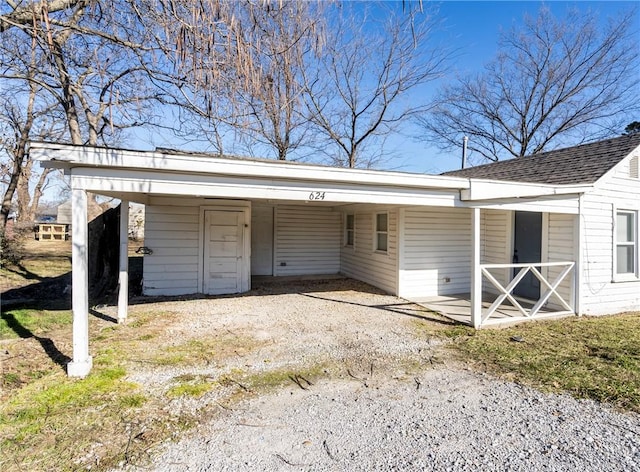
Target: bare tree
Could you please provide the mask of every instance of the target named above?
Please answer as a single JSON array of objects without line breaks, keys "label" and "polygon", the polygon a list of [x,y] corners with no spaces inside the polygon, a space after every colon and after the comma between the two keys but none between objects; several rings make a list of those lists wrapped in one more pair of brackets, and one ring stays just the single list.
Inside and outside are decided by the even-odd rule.
[{"label": "bare tree", "polygon": [[[259,148],[261,153],[273,153],[278,159],[286,159],[287,155],[303,143],[306,120],[302,114],[300,75],[305,55],[321,43],[321,27],[320,2],[278,1],[251,2],[247,1],[204,0],[198,3],[184,0],[156,0],[156,9],[142,10],[140,16],[155,33],[156,41],[162,50],[163,72],[153,74],[155,82],[164,92],[165,102],[176,108],[180,130],[177,134],[207,139],[216,151],[222,152],[223,142],[233,141],[244,149]],[[162,38],[176,38],[172,41],[163,41]],[[231,140],[222,137],[233,135]]]},{"label": "bare tree", "polygon": [[315,66],[311,65],[304,71],[306,104],[311,122],[316,126],[328,145],[324,147],[334,165],[349,167],[372,167],[384,154],[384,140],[412,117],[428,109],[428,104],[416,99],[415,95],[409,100],[407,93],[441,76],[445,69],[449,55],[447,50],[429,42],[429,35],[435,26],[433,18],[421,10],[396,11],[390,8],[382,19],[348,13],[348,5],[344,5],[328,20],[332,26],[327,33],[326,44]]},{"label": "bare tree", "polygon": [[6,187],[4,192],[0,209],[0,238],[4,238],[6,225],[12,205],[13,197],[20,183],[24,186],[25,165],[29,136],[36,118],[35,104],[36,98],[36,87],[32,84],[29,88],[24,116],[20,111],[5,101],[3,112],[0,116],[0,129],[2,129],[2,136],[0,140],[0,147],[8,159],[3,164],[3,183]]},{"label": "bare tree", "polygon": [[425,117],[420,120],[432,141],[447,151],[460,146],[463,136],[469,136],[469,148],[487,159],[495,161],[507,157],[522,157],[565,144],[571,144],[614,134],[621,128],[620,120],[628,119],[629,111],[637,110],[640,102],[637,35],[633,25],[637,20],[637,10],[628,11],[617,19],[611,19],[606,28],[599,28],[597,14],[570,10],[564,19],[556,19],[547,7],[541,7],[537,18],[525,17],[523,26],[509,30],[500,38],[498,55],[480,74],[462,77],[440,91],[436,107]]},{"label": "bare tree", "polygon": [[[2,181],[4,188],[0,213],[0,235],[3,235],[7,219],[11,210],[14,195],[18,196],[16,210],[18,222],[32,221],[46,182],[48,170],[41,171],[33,169],[32,161],[28,159],[27,145],[30,139],[55,139],[62,136],[64,120],[56,110],[55,103],[43,99],[41,89],[36,80],[36,74],[42,64],[39,60],[34,41],[11,43],[15,37],[9,37],[5,34],[3,43],[0,49],[3,58],[6,50],[11,49],[14,55],[12,63],[4,65],[3,72],[11,77],[20,76],[23,80],[6,80],[0,92],[0,153],[2,164]],[[32,196],[30,192],[30,182],[35,179]]]},{"label": "bare tree", "polygon": [[47,2],[7,2],[0,11],[0,78],[6,86],[4,96],[5,104],[0,117],[12,136],[3,143],[11,162],[7,164],[8,182],[2,206],[3,228],[13,196],[17,195],[21,219],[32,215],[46,182],[47,172],[38,175],[31,194],[29,185],[33,170],[26,148],[29,140],[53,138],[77,144],[115,143],[123,129],[149,122],[148,103],[156,98],[146,82],[146,69],[137,61],[144,52],[144,29],[124,13],[130,2],[67,1],[51,0]]},{"label": "bare tree", "polygon": [[304,144],[306,135],[308,121],[303,113],[302,86],[302,72],[305,66],[305,60],[312,57],[322,43],[322,17],[317,4],[314,9],[310,2],[283,2],[270,8],[251,10],[244,41],[258,46],[253,50],[255,54],[253,61],[257,66],[255,73],[251,77],[248,86],[238,91],[239,104],[245,109],[244,118],[239,123],[239,128],[251,142],[257,142],[276,152],[278,160],[286,160],[289,154]]},{"label": "bare tree", "polygon": [[[11,139],[11,163],[7,162],[7,191],[4,197],[3,222],[15,193],[23,211],[30,206],[28,183],[32,168],[26,149],[28,140],[33,138],[35,114],[47,107],[51,116],[62,116],[66,132],[59,139],[76,144],[113,144],[121,139],[122,130],[141,125],[163,125],[148,104],[163,103],[170,107],[180,106],[177,116],[187,113],[209,123],[202,136],[213,135],[222,152],[221,134],[242,122],[244,131],[272,133],[264,141],[278,143],[278,155],[283,156],[297,142],[291,136],[296,125],[287,105],[277,111],[288,120],[283,126],[272,130],[259,126],[267,101],[262,98],[262,105],[245,91],[268,82],[265,78],[282,64],[268,66],[262,50],[270,51],[277,59],[297,56],[307,30],[306,23],[294,24],[295,16],[307,9],[302,4],[279,2],[238,2],[226,0],[148,0],[107,2],[98,0],[48,0],[44,1],[7,2],[0,7],[0,78],[13,89],[32,90],[27,100],[25,94],[7,95],[5,110],[27,110],[26,117],[5,116],[4,122],[11,124],[13,134],[21,139]],[[269,19],[269,28],[278,27],[291,38],[291,42],[278,44],[261,23]],[[241,93],[253,98],[238,106]],[[44,184],[35,183],[35,191]]]}]

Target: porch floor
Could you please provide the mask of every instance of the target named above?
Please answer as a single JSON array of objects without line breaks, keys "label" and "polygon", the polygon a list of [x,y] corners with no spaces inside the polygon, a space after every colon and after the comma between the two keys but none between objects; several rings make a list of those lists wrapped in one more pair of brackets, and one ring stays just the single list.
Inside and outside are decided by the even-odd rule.
[{"label": "porch floor", "polygon": [[[414,298],[408,300],[460,323],[468,325],[472,325],[471,318],[471,297],[469,293],[464,293],[444,296],[439,296]],[[535,317],[524,317],[520,311],[507,300],[499,306],[489,319],[483,322],[483,326],[489,325],[496,326],[503,326],[520,322],[544,318],[572,316],[574,314],[566,313],[560,314],[556,311],[548,309],[544,307],[539,310]],[[498,296],[487,292],[483,292],[482,299],[482,308],[483,314]],[[518,300],[524,309],[528,309],[532,308],[534,304],[529,302]]]}]

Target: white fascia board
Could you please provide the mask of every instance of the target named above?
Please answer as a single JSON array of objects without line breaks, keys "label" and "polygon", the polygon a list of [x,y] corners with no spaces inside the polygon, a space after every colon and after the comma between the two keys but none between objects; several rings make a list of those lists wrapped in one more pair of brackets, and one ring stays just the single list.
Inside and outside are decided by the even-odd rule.
[{"label": "white fascia board", "polygon": [[498,210],[524,211],[569,214],[579,214],[579,195],[570,195],[565,197],[561,196],[512,199],[465,202],[469,208],[493,209]]},{"label": "white fascia board", "polygon": [[330,204],[359,203],[395,205],[423,205],[453,207],[462,205],[459,199],[459,192],[445,189],[413,189],[365,184],[358,185],[330,182],[302,182],[298,180],[263,179],[229,176],[190,175],[165,172],[157,172],[152,175],[143,171],[120,169],[104,169],[74,168],[72,174],[72,184],[74,188],[80,188],[100,194],[128,194],[194,196],[207,198],[262,199],[307,202],[311,204]]},{"label": "white fascia board", "polygon": [[497,199],[510,199],[551,196],[554,195],[561,195],[580,194],[586,192],[592,188],[592,185],[554,185],[492,180],[476,179],[469,179],[469,188],[461,190],[461,199],[464,201],[483,201]]},{"label": "white fascia board", "polygon": [[136,169],[152,172],[181,172],[197,174],[222,175],[230,175],[247,177],[282,178],[301,180],[335,182],[421,188],[428,188],[461,190],[469,187],[468,179],[457,177],[416,174],[373,170],[327,167],[278,161],[255,160],[197,156],[175,153],[164,153],[156,151],[137,151],[39,143],[32,143],[29,152],[31,157],[46,166],[66,169],[79,167]]}]

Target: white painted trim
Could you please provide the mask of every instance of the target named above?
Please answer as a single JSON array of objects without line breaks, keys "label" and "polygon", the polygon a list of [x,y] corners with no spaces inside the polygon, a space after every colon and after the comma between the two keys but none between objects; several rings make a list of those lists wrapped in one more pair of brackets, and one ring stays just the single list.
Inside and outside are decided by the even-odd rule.
[{"label": "white painted trim", "polygon": [[249,290],[251,277],[250,262],[251,242],[250,238],[251,210],[251,201],[220,200],[221,205],[203,205],[199,206],[198,252],[198,293],[204,293],[204,266],[205,248],[204,244],[205,226],[205,211],[243,211],[244,215],[243,250],[243,270],[245,274],[242,285],[247,288],[243,291]]},{"label": "white painted trim", "polygon": [[[505,240],[508,241],[506,257],[506,261],[513,263],[513,258],[515,247],[515,214],[516,210],[511,210],[508,214],[506,232],[506,236]],[[512,273],[507,273],[507,280],[512,279]]]},{"label": "white painted trim", "polygon": [[89,353],[88,310],[88,237],[87,194],[83,189],[72,188],[72,274],[73,351],[73,360],[67,364],[67,372],[70,377],[86,377],[92,368],[92,358]]},{"label": "white painted trim", "polygon": [[494,180],[469,179],[469,188],[461,190],[461,199],[465,201],[486,200],[507,198],[511,199],[515,198],[578,194],[586,192],[592,189],[593,185],[558,185],[540,184]]},{"label": "white painted trim", "polygon": [[[280,178],[258,178],[238,176],[212,176],[197,174],[154,172],[135,170],[96,168],[73,168],[72,177],[77,186],[96,193],[108,192],[113,194],[134,193],[157,195],[228,199],[249,199],[282,200],[311,205],[330,205],[340,203],[371,203],[387,205],[431,205],[452,207],[461,205],[457,191],[438,189],[431,189],[427,187],[409,189],[399,186],[387,186],[369,183],[348,184],[322,181],[310,182]],[[325,199],[321,201],[308,201],[310,189],[325,192]]]},{"label": "white painted trim", "polygon": [[[352,211],[344,211],[342,217],[342,238],[341,245],[344,250],[356,251],[356,238],[357,232],[356,225],[357,227],[356,218],[356,213]],[[352,230],[353,234],[353,244],[349,245],[347,243],[348,239],[347,234],[347,222],[348,216],[353,216],[353,226]]]},{"label": "white painted trim", "polygon": [[120,209],[119,234],[119,267],[118,312],[118,322],[122,323],[126,320],[128,312],[128,233],[129,211],[129,202],[126,200],[121,200]]},{"label": "white painted trim", "polygon": [[[549,250],[549,213],[543,212],[541,216],[541,251],[540,262],[548,262]],[[548,279],[548,266],[542,266],[542,274],[545,279]],[[542,286],[540,288],[542,291]]]},{"label": "white painted trim", "polygon": [[118,168],[125,169],[146,169],[154,172],[158,171],[181,172],[252,177],[281,178],[283,175],[292,180],[311,180],[348,183],[360,183],[388,186],[403,186],[423,188],[461,189],[469,187],[468,179],[459,177],[417,174],[361,169],[351,169],[269,160],[207,156],[196,156],[183,153],[166,153],[154,151],[133,151],[129,150],[32,142],[29,151],[31,158],[51,167],[64,168],[72,168],[78,166]]},{"label": "white painted trim", "polygon": [[278,206],[274,204],[274,208],[273,217],[274,218],[273,225],[273,261],[272,266],[273,264],[273,276],[280,276],[280,271],[278,264],[277,266],[278,256],[278,250],[279,246],[278,241],[278,229],[279,215]]},{"label": "white painted trim", "polygon": [[402,275],[405,269],[405,222],[406,212],[405,208],[399,208],[396,222],[397,242],[396,267],[397,267],[396,274],[396,295],[402,297],[403,290],[402,283]]},{"label": "white painted trim", "polygon": [[548,196],[523,198],[503,199],[498,199],[491,201],[486,200],[469,202],[465,201],[461,201],[461,206],[471,208],[475,208],[514,211],[530,211],[569,214],[578,214],[578,195],[571,195],[569,196]]},{"label": "white painted trim", "polygon": [[105,196],[120,200],[127,200],[132,203],[136,203],[144,205],[150,205],[150,199],[149,195],[137,193],[127,192],[119,192],[101,191],[100,194]]},{"label": "white painted trim", "polygon": [[[373,230],[372,241],[373,245],[372,248],[372,252],[378,254],[385,255],[389,255],[390,225],[389,210],[385,210],[383,211],[374,211],[372,214],[373,221],[372,222],[372,232]],[[381,214],[385,214],[387,221],[387,227],[386,232],[387,239],[386,243],[387,249],[383,250],[377,249],[377,237],[378,233],[377,224],[377,215]],[[382,231],[379,232],[382,233]]]},{"label": "white painted trim", "polygon": [[[639,228],[640,211],[634,208],[623,207],[612,204],[612,283],[631,282],[637,282],[640,278],[640,243],[638,239],[640,233]],[[621,274],[617,273],[617,248],[618,244],[617,237],[617,216],[619,212],[624,213],[633,214],[634,250],[634,273],[630,274]]]},{"label": "white painted trim", "polygon": [[472,271],[471,284],[471,324],[476,329],[480,328],[482,321],[482,280],[481,257],[481,248],[480,244],[481,234],[481,229],[480,208],[473,208],[471,214],[471,234],[472,256],[471,266]]},{"label": "white painted trim", "polygon": [[579,202],[580,210],[574,221],[574,259],[576,263],[574,271],[573,289],[573,302],[575,311],[578,316],[582,316],[582,289],[584,261],[584,249],[583,245],[585,240],[583,231],[584,225],[584,217],[582,209],[583,205],[583,196],[580,196]]}]

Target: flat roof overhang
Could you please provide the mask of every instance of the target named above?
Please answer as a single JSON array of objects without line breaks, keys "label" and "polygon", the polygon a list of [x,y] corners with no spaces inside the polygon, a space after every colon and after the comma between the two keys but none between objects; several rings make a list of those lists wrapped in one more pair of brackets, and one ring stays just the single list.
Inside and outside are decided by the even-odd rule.
[{"label": "flat roof overhang", "polygon": [[270,160],[209,156],[171,151],[141,151],[44,143],[32,143],[29,150],[31,157],[43,166],[62,169],[71,176],[73,187],[97,193],[144,203],[152,195],[193,196],[207,198],[264,199],[317,204],[348,204],[365,203],[390,205],[501,208],[519,208],[520,204],[531,206],[532,202],[550,202],[550,208],[559,208],[570,213],[577,213],[579,195],[590,189],[591,185],[563,186],[372,170],[339,168]]}]

